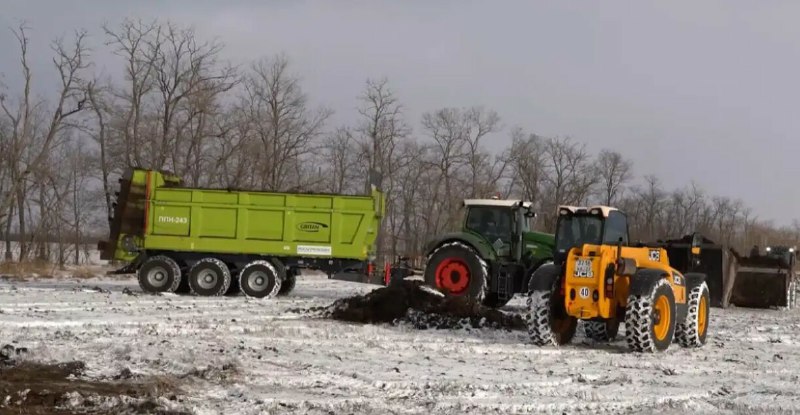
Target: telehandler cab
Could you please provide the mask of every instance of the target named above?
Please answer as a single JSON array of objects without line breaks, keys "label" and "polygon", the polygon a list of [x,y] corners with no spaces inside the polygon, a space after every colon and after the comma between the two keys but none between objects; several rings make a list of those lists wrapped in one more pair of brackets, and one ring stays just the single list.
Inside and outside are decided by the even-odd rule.
[{"label": "telehandler cab", "polygon": [[[642,352],[664,351],[675,339],[684,347],[699,347],[705,344],[709,320],[709,291],[703,273],[690,273],[682,274],[670,266],[665,249],[640,245],[630,246],[626,214],[616,209],[605,206],[585,207],[559,206],[558,213],[554,262],[540,267],[530,279],[527,317],[528,332],[533,343],[540,346],[549,344],[560,345],[569,343],[575,334],[578,320],[583,320],[586,336],[597,341],[611,341],[617,336],[620,324],[624,322],[626,342],[631,350]],[[699,259],[701,241],[696,237],[692,244],[691,255]]]}]

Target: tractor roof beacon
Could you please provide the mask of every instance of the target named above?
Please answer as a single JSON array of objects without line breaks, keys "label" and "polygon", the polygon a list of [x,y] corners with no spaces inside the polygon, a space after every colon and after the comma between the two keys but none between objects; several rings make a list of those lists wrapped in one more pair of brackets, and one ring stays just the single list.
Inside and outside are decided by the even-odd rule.
[{"label": "tractor roof beacon", "polygon": [[[703,273],[690,273],[682,274],[670,266],[666,250],[661,247],[630,246],[627,218],[623,211],[607,206],[578,207],[572,206],[559,206],[554,263],[540,267],[530,280],[527,316],[528,332],[533,343],[540,346],[549,344],[562,345],[570,342],[575,333],[578,320],[584,320],[585,336],[596,341],[611,341],[616,337],[621,323],[625,323],[626,341],[631,350],[641,352],[665,351],[675,338],[683,347],[699,347],[705,344],[709,320],[709,291]],[[695,234],[692,243],[691,256],[699,259],[701,240]]]},{"label": "tractor roof beacon", "polygon": [[553,259],[554,235],[531,231],[532,221],[536,216],[530,201],[493,199],[467,199],[463,201],[464,217],[460,231],[439,235],[427,243],[424,250],[428,259],[424,274],[426,283],[449,296],[465,296],[479,301],[485,306],[502,307],[516,294],[526,291],[529,279],[535,269]]}]

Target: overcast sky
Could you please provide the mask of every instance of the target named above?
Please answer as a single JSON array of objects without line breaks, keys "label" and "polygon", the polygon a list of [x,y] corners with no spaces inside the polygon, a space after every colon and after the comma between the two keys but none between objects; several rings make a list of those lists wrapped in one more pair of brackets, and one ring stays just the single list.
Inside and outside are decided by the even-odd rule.
[{"label": "overcast sky", "polygon": [[[586,143],[592,151],[608,146],[634,160],[636,175],[657,174],[669,188],[687,185],[693,180],[711,193],[743,199],[759,216],[787,224],[800,215],[796,160],[800,151],[798,102],[800,98],[800,1],[589,1],[299,1],[64,1],[4,0],[0,22],[0,71],[9,85],[17,75],[17,50],[8,28],[23,19],[30,25],[36,75],[50,76],[48,41],[82,26],[92,32],[95,48],[102,49],[101,23],[119,23],[124,17],[165,18],[195,26],[201,36],[224,42],[226,57],[237,63],[285,51],[312,101],[336,110],[333,126],[354,120],[357,95],[368,77],[386,77],[404,104],[408,120],[418,134],[420,113],[446,106],[482,105],[498,111],[506,128],[490,145],[496,149],[507,144],[510,127],[519,126],[543,135],[567,135]],[[100,55],[100,66],[111,67],[107,55]]]}]

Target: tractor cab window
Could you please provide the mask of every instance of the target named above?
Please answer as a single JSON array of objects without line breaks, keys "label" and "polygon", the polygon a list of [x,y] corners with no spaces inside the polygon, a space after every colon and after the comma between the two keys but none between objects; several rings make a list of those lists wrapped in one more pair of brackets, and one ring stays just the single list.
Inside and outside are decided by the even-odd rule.
[{"label": "tractor cab window", "polygon": [[566,255],[571,247],[578,247],[587,244],[600,244],[603,225],[603,219],[594,215],[566,215],[559,218],[556,236],[556,248],[559,254]]},{"label": "tractor cab window", "polygon": [[511,209],[507,208],[491,206],[472,206],[469,210],[466,224],[468,229],[481,235],[493,244],[499,239],[505,244],[510,244],[513,226]]},{"label": "tractor cab window", "polygon": [[621,237],[623,245],[628,245],[628,236],[627,221],[625,215],[618,211],[611,211],[608,217],[605,221],[605,229],[603,239],[603,244],[617,244]]}]

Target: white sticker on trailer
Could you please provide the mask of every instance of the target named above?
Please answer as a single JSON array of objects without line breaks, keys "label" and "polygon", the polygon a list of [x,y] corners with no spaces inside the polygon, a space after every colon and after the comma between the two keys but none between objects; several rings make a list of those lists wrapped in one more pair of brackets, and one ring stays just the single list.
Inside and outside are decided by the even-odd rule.
[{"label": "white sticker on trailer", "polygon": [[332,246],[315,246],[297,245],[297,255],[332,255]]}]

